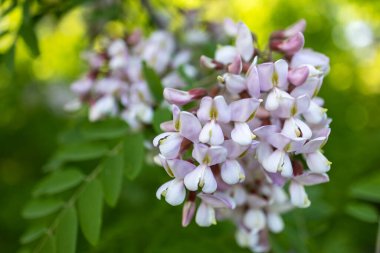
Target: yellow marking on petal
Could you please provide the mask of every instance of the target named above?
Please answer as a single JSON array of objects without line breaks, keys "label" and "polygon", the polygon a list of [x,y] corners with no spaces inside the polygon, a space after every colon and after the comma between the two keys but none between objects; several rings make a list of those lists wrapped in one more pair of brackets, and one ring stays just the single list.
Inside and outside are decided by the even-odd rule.
[{"label": "yellow marking on petal", "polygon": [[202,164],[209,164],[211,161],[211,159],[209,155],[207,154],[206,154],[202,162],[204,163]]},{"label": "yellow marking on petal", "polygon": [[248,149],[246,149],[243,153],[239,155],[239,158],[241,158],[245,156],[248,152]]},{"label": "yellow marking on petal", "polygon": [[252,113],[251,114],[246,121],[247,122],[251,121],[255,116],[256,114],[256,110]]},{"label": "yellow marking on petal", "polygon": [[296,136],[298,137],[302,137],[302,132],[300,128],[298,126],[297,129],[295,131]]},{"label": "yellow marking on petal", "polygon": [[179,119],[175,121],[174,128],[178,131],[180,129],[181,125],[180,120]]},{"label": "yellow marking on petal", "polygon": [[217,81],[223,84],[225,83],[225,78],[221,76],[217,76]]},{"label": "yellow marking on petal", "polygon": [[243,173],[239,173],[239,181],[241,182],[245,180],[245,175]]},{"label": "yellow marking on petal", "polygon": [[294,103],[291,109],[291,115],[295,115],[297,113],[297,109],[295,104]]},{"label": "yellow marking on petal", "polygon": [[272,76],[272,82],[274,86],[277,86],[278,85],[279,77],[276,71],[275,70]]},{"label": "yellow marking on petal", "polygon": [[218,116],[218,111],[217,110],[213,105],[210,110],[210,118],[212,119],[216,119]]},{"label": "yellow marking on petal", "polygon": [[164,197],[166,197],[166,196],[168,189],[167,189],[165,190],[160,194]]}]

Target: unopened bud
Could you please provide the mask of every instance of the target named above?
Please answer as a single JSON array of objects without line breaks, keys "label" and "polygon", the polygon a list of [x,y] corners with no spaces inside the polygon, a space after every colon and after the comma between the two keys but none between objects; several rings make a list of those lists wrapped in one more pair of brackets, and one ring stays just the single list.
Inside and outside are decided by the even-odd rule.
[{"label": "unopened bud", "polygon": [[288,78],[289,82],[296,86],[298,86],[304,83],[308,77],[309,75],[309,69],[307,66],[303,66],[298,68],[293,69],[288,72]]}]

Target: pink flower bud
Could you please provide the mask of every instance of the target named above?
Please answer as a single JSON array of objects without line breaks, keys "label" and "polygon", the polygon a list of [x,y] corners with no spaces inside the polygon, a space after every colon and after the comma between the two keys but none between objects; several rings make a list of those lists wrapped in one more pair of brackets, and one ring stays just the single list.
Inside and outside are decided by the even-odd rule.
[{"label": "pink flower bud", "polygon": [[270,46],[272,50],[279,51],[284,53],[289,56],[293,55],[302,49],[304,45],[304,37],[302,33],[298,31],[298,33],[291,37],[285,40],[280,40],[276,39],[271,41]]},{"label": "pink flower bud", "polygon": [[309,75],[309,68],[306,66],[302,66],[302,67],[291,69],[288,74],[288,81],[294,85],[297,86],[301,85],[305,82]]},{"label": "pink flower bud", "polygon": [[182,225],[183,227],[187,227],[191,221],[194,215],[195,211],[195,202],[193,201],[186,201],[183,207],[182,216]]},{"label": "pink flower bud", "polygon": [[282,30],[276,31],[271,34],[271,40],[274,39],[285,39],[291,37],[295,35],[299,32],[303,32],[305,29],[306,25],[306,21],[303,19],[302,19],[290,26],[284,30]]},{"label": "pink flower bud", "polygon": [[217,61],[206,56],[202,55],[200,58],[200,65],[203,67],[211,69],[223,69],[224,66],[225,65]]},{"label": "pink flower bud", "polygon": [[236,55],[233,61],[228,67],[228,72],[234,74],[240,74],[242,70],[242,61],[240,55]]},{"label": "pink flower bud", "polygon": [[192,97],[189,93],[189,92],[179,90],[172,88],[165,88],[163,94],[165,99],[171,104],[179,105],[183,105],[189,103],[191,100],[192,102]]}]

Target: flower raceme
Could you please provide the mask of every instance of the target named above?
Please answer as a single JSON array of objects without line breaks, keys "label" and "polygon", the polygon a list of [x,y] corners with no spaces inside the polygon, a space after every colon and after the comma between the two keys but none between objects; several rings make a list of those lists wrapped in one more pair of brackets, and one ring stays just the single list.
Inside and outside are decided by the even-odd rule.
[{"label": "flower raceme", "polygon": [[135,31],[124,39],[118,39],[107,42],[101,52],[89,52],[84,55],[90,67],[90,71],[86,76],[72,84],[71,89],[78,97],[78,99],[68,104],[67,108],[75,109],[73,105],[79,106],[82,104],[89,104],[89,121],[97,121],[107,117],[119,117],[126,121],[132,129],[138,129],[144,124],[151,124],[153,116],[153,106],[160,103],[153,98],[143,74],[143,61],[162,78],[162,82],[165,87],[180,87],[185,86],[185,82],[180,76],[176,70],[182,66],[187,76],[194,76],[196,71],[189,63],[191,56],[190,50],[176,50],[176,42],[173,36],[167,31],[155,31],[147,38],[143,38],[139,31]]},{"label": "flower raceme", "polygon": [[[255,47],[255,37],[243,22],[235,23],[228,19],[224,25],[226,34],[235,37],[235,44],[217,47],[214,59],[202,55],[200,62],[202,66],[215,72],[218,76],[214,86],[207,90],[198,88],[187,91],[182,91],[171,87],[164,90],[164,98],[172,106],[173,120],[161,123],[161,128],[164,132],[156,137],[152,143],[161,151],[156,160],[173,179],[160,187],[156,194],[160,200],[163,196],[170,205],[179,205],[184,203],[182,225],[187,226],[195,215],[195,222],[201,226],[209,226],[222,219],[230,219],[236,223],[236,240],[240,246],[249,248],[255,252],[265,252],[269,250],[269,232],[278,233],[285,227],[281,214],[297,207],[302,208],[308,207],[310,203],[305,187],[329,181],[327,173],[330,169],[330,163],[324,155],[322,149],[330,134],[329,120],[323,107],[323,100],[317,96],[325,76],[329,70],[329,59],[325,56],[309,49],[303,49],[304,41],[303,31],[307,25],[303,19],[287,29],[273,32],[269,41],[270,52],[262,51]],[[191,102],[196,106],[186,111],[184,106]],[[276,52],[283,58],[273,59],[272,52]]]}]

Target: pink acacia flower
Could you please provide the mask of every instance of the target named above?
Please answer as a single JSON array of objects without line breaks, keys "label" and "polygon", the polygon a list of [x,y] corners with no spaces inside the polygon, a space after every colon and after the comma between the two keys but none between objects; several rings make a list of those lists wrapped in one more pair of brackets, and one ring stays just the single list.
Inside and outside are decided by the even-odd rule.
[{"label": "pink acacia flower", "polygon": [[197,110],[197,115],[199,119],[202,123],[205,123],[199,136],[199,141],[203,143],[207,143],[211,145],[221,145],[224,141],[224,135],[220,124],[229,123],[231,119],[231,113],[230,109],[225,100],[222,96],[218,96],[214,98],[208,97],[202,98],[198,112]]},{"label": "pink acacia flower", "polygon": [[[162,129],[166,132],[155,137],[154,144],[159,147],[162,166],[167,170],[173,159],[185,161],[187,170],[181,175],[168,174],[175,178],[160,187],[158,197],[170,192],[167,202],[172,204],[185,203],[183,209],[182,226],[187,226],[195,214],[195,222],[201,226],[215,225],[218,220],[231,219],[236,225],[236,241],[240,246],[248,248],[254,252],[266,252],[270,250],[269,233],[280,233],[286,227],[281,215],[295,208],[305,208],[311,205],[305,188],[330,181],[327,173],[332,165],[321,151],[330,133],[330,121],[323,106],[323,100],[317,96],[325,76],[329,70],[329,59],[322,54],[303,48],[304,44],[303,32],[307,23],[302,20],[286,29],[277,31],[270,36],[268,48],[272,51],[262,51],[254,47],[254,38],[246,25],[228,20],[224,23],[225,33],[236,38],[234,45],[225,45],[217,48],[214,59],[202,56],[200,61],[202,66],[211,69],[217,76],[214,86],[208,90],[196,88],[186,91],[170,88],[164,89],[164,96],[167,102],[173,104],[173,121],[162,124]],[[191,103],[196,105],[188,111],[179,108]],[[184,119],[180,120],[182,114],[187,116],[187,124]]]},{"label": "pink acacia flower", "polygon": [[109,117],[118,117],[126,121],[131,128],[136,130],[152,123],[154,111],[154,107],[161,101],[155,101],[148,86],[143,74],[143,64],[144,62],[158,74],[163,80],[163,84],[173,87],[182,87],[186,84],[182,77],[178,75],[178,69],[182,66],[187,76],[194,77],[197,73],[196,69],[189,63],[192,56],[190,50],[177,50],[178,46],[172,34],[166,31],[156,31],[146,38],[142,36],[140,31],[137,30],[122,40],[121,38],[109,41],[104,47],[100,53],[89,52],[84,55],[89,64],[89,73],[84,77],[73,83],[72,90],[78,97],[76,104],[81,106],[86,104],[90,106],[89,115],[89,121],[97,121]]}]

